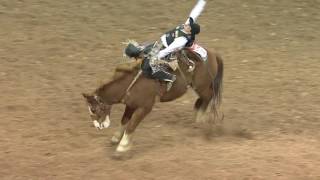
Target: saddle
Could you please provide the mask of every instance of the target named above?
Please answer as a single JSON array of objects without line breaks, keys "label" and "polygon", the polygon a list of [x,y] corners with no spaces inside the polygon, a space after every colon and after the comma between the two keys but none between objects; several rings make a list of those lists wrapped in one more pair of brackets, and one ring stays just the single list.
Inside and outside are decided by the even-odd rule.
[{"label": "saddle", "polygon": [[[165,68],[165,71],[173,73],[179,67],[177,59],[179,55],[180,62],[186,64],[189,69],[186,69],[189,73],[193,71],[195,67],[195,62],[189,58],[189,52],[191,52],[195,55],[200,57],[196,59],[201,59],[200,53],[197,53],[190,48],[185,48],[185,50],[178,53],[168,55],[166,60],[158,60],[151,62],[153,56],[154,58],[156,54],[161,48],[162,44],[152,43],[145,43],[141,45],[134,41],[130,41],[127,45],[124,51],[125,55],[130,58],[133,58],[137,61],[132,61],[118,65],[116,69],[116,74],[115,72],[114,78],[119,77],[121,74],[136,71],[137,73],[135,79],[127,90],[129,91],[131,87],[139,76],[143,74],[146,78],[155,79],[159,81],[159,94],[161,97],[164,93],[166,88],[165,87],[169,84],[161,79],[167,79],[166,74],[157,73],[157,69],[153,69],[155,64],[153,63],[166,64],[164,65],[159,65],[160,68]],[[186,77],[184,73],[179,69],[180,73],[187,82]],[[196,49],[197,45],[192,48]]]}]

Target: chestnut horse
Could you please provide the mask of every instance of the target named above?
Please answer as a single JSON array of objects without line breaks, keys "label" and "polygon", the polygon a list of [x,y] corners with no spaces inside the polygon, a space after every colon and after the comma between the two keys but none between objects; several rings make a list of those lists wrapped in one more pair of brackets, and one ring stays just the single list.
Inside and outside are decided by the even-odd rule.
[{"label": "chestnut horse", "polygon": [[[125,104],[125,111],[122,118],[120,130],[115,133],[111,140],[112,144],[117,144],[116,153],[122,153],[130,150],[132,143],[132,135],[139,124],[152,109],[157,99],[161,102],[165,102],[172,101],[180,97],[186,93],[188,86],[192,87],[199,97],[194,104],[194,108],[196,115],[196,120],[199,121],[211,102],[213,113],[217,116],[217,109],[221,101],[223,73],[223,60],[218,54],[208,51],[208,58],[204,61],[195,53],[185,48],[178,53],[178,60],[179,67],[177,71],[173,72],[176,76],[176,80],[169,92],[159,93],[162,88],[162,83],[157,80],[149,78],[143,75],[137,76],[140,71],[139,65],[127,71],[120,68],[115,69],[117,74],[115,78],[109,82],[101,86],[91,94],[83,94],[87,102],[91,117],[94,121],[95,127],[101,129],[109,126],[110,122],[109,118],[112,105],[120,103]],[[188,72],[188,66],[185,62],[185,58],[182,53],[195,63],[195,68],[192,72]]]}]

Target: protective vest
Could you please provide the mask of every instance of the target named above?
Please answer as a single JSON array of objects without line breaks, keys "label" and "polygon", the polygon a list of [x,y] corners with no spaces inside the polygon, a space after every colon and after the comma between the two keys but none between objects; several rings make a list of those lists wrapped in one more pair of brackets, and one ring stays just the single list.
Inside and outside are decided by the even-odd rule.
[{"label": "protective vest", "polygon": [[177,26],[175,29],[171,30],[164,34],[166,34],[166,41],[168,45],[169,46],[175,39],[176,38],[183,36],[183,37],[187,38],[188,42],[187,41],[186,47],[190,47],[193,44],[194,40],[193,40],[191,35],[187,34],[186,33],[181,30],[183,30],[183,26]]}]

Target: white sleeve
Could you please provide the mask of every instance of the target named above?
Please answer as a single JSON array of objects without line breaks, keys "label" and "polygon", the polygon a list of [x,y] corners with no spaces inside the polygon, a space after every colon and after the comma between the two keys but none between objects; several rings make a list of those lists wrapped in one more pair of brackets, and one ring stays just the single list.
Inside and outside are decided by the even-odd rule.
[{"label": "white sleeve", "polygon": [[[196,22],[196,20],[198,17],[202,12],[206,4],[206,1],[204,0],[198,0],[197,4],[194,7],[191,12],[189,16],[190,17],[193,18],[194,22]],[[189,18],[188,18],[186,22],[185,23],[185,24],[189,24],[190,22],[189,23]]]},{"label": "white sleeve", "polygon": [[184,47],[188,41],[185,37],[181,36],[181,37],[176,38],[168,47],[160,51],[159,51],[158,55],[158,59],[164,58],[166,56],[171,53]]}]

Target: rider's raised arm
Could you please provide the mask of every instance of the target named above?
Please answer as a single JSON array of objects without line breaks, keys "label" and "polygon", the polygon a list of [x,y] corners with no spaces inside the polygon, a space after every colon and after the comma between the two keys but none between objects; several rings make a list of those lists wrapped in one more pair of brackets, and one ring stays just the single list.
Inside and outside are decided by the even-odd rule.
[{"label": "rider's raised arm", "polygon": [[204,0],[198,0],[197,4],[195,5],[190,14],[186,22],[184,23],[186,24],[190,24],[189,19],[190,16],[192,18],[195,23],[196,21],[196,20],[203,10],[206,4],[206,1]]},{"label": "rider's raised arm", "polygon": [[179,37],[174,40],[168,47],[160,51],[159,50],[158,57],[156,58],[160,59],[163,58],[169,54],[173,52],[181,49],[185,46],[188,41],[185,37],[181,36],[183,37]]}]

